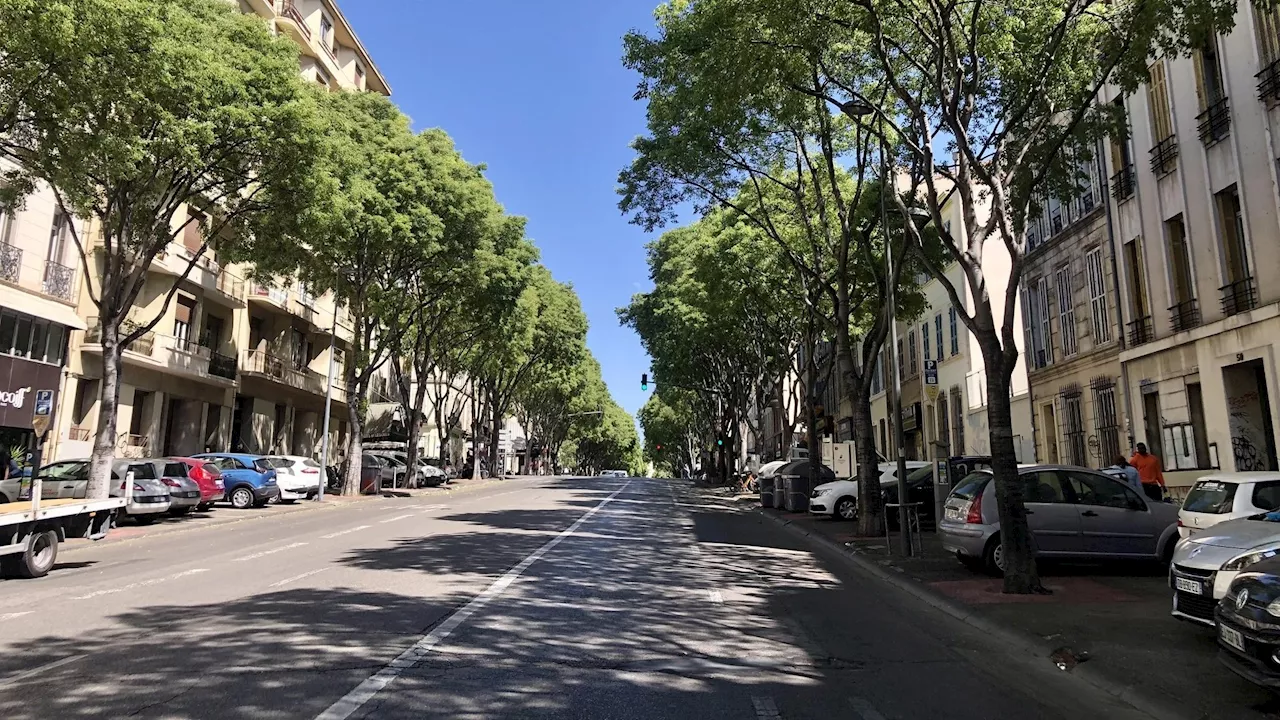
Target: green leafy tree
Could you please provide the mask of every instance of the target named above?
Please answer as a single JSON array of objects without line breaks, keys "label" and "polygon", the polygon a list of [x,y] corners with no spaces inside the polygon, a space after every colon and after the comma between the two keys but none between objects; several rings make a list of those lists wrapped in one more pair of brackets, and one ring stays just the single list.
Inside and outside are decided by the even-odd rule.
[{"label": "green leafy tree", "polygon": [[[516,417],[529,434],[529,446],[536,447],[553,469],[557,465],[561,448],[575,426],[589,423],[602,412],[609,396],[602,378],[598,361],[584,348],[584,353],[571,364],[549,368],[523,385],[516,393]],[[533,468],[537,472],[545,468]]]},{"label": "green leafy tree", "polygon": [[711,428],[707,416],[695,412],[695,399],[690,391],[659,387],[640,410],[637,416],[643,432],[645,454],[658,469],[674,477],[686,472],[692,473],[698,459],[698,455],[711,433]]},{"label": "green leafy tree", "polygon": [[566,464],[584,474],[594,474],[607,469],[626,469],[630,475],[642,475],[644,465],[639,445],[639,439],[633,418],[610,399],[605,406],[603,414],[593,422],[576,425],[563,450]]},{"label": "green leafy tree", "polygon": [[[153,328],[194,266],[215,247],[222,262],[256,258],[258,238],[295,239],[298,212],[309,206],[317,188],[312,169],[318,132],[308,95],[299,79],[296,47],[272,34],[259,19],[242,15],[233,4],[215,0],[0,0],[0,143],[0,153],[19,165],[5,177],[5,202],[13,202],[40,181],[53,187],[60,210],[70,217],[90,218],[97,235],[91,239],[71,228],[84,273],[84,287],[98,314],[92,329],[102,347],[99,421],[92,456],[88,496],[105,497],[109,490],[109,464],[115,451],[121,351]],[[162,311],[153,317],[129,318],[153,260],[192,224],[199,226],[203,241],[163,298]]]}]

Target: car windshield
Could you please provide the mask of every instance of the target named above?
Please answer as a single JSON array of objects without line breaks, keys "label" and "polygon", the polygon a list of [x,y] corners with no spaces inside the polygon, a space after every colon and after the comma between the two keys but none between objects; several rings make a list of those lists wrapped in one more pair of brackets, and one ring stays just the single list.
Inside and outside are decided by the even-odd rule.
[{"label": "car windshield", "polygon": [[215,465],[211,463],[205,463],[200,467],[209,475],[216,478],[221,476],[221,470]]},{"label": "car windshield", "polygon": [[1219,481],[1199,481],[1188,494],[1183,505],[1183,510],[1200,513],[1215,514],[1222,514],[1230,512],[1233,506],[1234,498],[1239,485],[1235,483],[1227,483]]},{"label": "car windshield", "polygon": [[84,479],[87,475],[88,463],[82,462],[66,462],[46,466],[39,471],[39,476],[43,479]]},{"label": "car windshield", "polygon": [[282,457],[268,457],[263,459],[270,467],[279,469],[280,468],[285,468],[293,466],[293,461]]},{"label": "car windshield", "polygon": [[258,458],[253,461],[253,468],[259,472],[266,472],[275,468],[263,458]]},{"label": "car windshield", "polygon": [[973,500],[981,493],[992,476],[986,472],[974,472],[965,477],[956,485],[951,494],[956,497],[966,500]]},{"label": "car windshield", "polygon": [[163,473],[165,477],[176,478],[188,478],[188,469],[185,463],[179,462],[170,462],[165,464]]},{"label": "car windshield", "polygon": [[128,466],[127,472],[132,472],[135,480],[140,479],[157,479],[154,466],[150,463],[142,462],[144,463],[135,463]]},{"label": "car windshield", "polygon": [[910,472],[907,477],[907,482],[910,483],[920,482],[932,479],[934,469],[932,465],[916,469]]}]

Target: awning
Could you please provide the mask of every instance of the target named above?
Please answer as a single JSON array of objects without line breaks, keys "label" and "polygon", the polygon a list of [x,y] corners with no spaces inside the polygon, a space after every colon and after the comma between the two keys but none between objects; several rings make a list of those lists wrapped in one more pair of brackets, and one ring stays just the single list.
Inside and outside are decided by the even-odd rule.
[{"label": "awning", "polygon": [[88,326],[72,307],[5,284],[0,284],[0,306],[20,312],[46,319],[73,329],[85,330]]}]

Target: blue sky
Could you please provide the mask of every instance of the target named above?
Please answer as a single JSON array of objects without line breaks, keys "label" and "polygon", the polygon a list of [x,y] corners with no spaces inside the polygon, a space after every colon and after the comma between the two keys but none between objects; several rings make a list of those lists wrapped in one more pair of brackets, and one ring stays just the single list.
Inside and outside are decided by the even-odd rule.
[{"label": "blue sky", "polygon": [[657,0],[558,0],[552,3],[523,0],[339,0],[339,5],[392,87],[394,99],[418,129],[438,126],[449,132],[468,161],[486,164],[500,202],[512,213],[529,217],[529,235],[542,250],[542,259],[558,279],[574,284],[590,322],[589,343],[615,400],[634,415],[647,397],[639,388],[639,375],[648,370],[648,359],[633,332],[619,326],[614,309],[627,303],[632,293],[649,288],[643,246],[648,237],[619,214],[615,190],[617,174],[633,157],[628,143],[644,130],[644,105],[632,99],[638,77],[621,66],[621,38],[629,29],[651,30]]}]

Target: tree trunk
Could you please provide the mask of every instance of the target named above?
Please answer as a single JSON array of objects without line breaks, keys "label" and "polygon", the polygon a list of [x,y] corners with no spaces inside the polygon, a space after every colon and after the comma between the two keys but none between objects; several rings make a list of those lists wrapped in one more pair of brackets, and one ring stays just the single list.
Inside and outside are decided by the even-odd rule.
[{"label": "tree trunk", "polygon": [[344,371],[344,383],[347,389],[348,434],[345,458],[345,474],[341,494],[351,496],[359,494],[362,470],[363,413],[364,396],[357,384],[354,358],[359,357],[358,353],[352,353],[353,362],[347,362]]},{"label": "tree trunk", "polygon": [[880,536],[884,533],[882,499],[871,409],[869,394],[864,387],[860,392],[853,393],[852,416],[858,479],[858,507],[857,534],[865,537]]},{"label": "tree trunk", "polygon": [[1019,479],[1012,427],[1010,388],[1013,364],[1005,361],[1003,350],[998,340],[993,338],[980,339],[988,380],[987,392],[989,435],[993,478],[995,482],[1001,541],[1003,545],[1004,568],[1004,593],[1025,594],[1046,592],[1040,582],[1024,503],[1023,486]]},{"label": "tree trunk", "polygon": [[103,318],[100,323],[102,350],[102,384],[100,389],[97,431],[91,456],[89,479],[85,496],[90,499],[105,499],[109,497],[112,484],[111,467],[117,448],[117,416],[120,392],[121,348],[119,342],[119,323],[109,323]]},{"label": "tree trunk", "polygon": [[412,407],[409,412],[410,416],[407,423],[407,440],[406,453],[407,465],[405,481],[406,487],[413,487],[416,483],[418,475],[418,460],[420,453],[420,438],[426,391],[424,382],[418,380],[413,397]]},{"label": "tree trunk", "polygon": [[490,405],[490,411],[491,415],[489,445],[489,471],[491,477],[499,477],[504,474],[504,468],[499,468],[500,456],[500,443],[502,424],[501,414],[497,410],[497,405],[491,396]]}]

